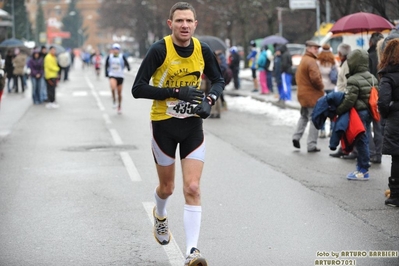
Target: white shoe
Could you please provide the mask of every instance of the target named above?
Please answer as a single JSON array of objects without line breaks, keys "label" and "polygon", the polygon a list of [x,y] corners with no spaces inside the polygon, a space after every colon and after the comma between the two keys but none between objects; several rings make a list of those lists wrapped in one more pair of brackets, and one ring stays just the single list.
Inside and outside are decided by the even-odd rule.
[{"label": "white shoe", "polygon": [[122,114],[121,107],[118,107],[117,112],[118,114]]},{"label": "white shoe", "polygon": [[118,105],[114,100],[113,105],[113,109],[115,109],[119,106]]},{"label": "white shoe", "polygon": [[158,243],[162,245],[166,245],[170,243],[171,235],[168,226],[168,221],[167,217],[157,217],[156,212],[156,207],[155,205],[153,209],[154,225],[153,230],[154,236]]},{"label": "white shoe", "polygon": [[193,247],[191,250],[191,252],[187,258],[186,258],[184,266],[206,266],[208,265],[206,259],[202,256],[200,252],[197,248]]},{"label": "white shoe", "polygon": [[50,102],[48,103],[44,106],[48,109],[52,109],[53,108],[53,104]]},{"label": "white shoe", "polygon": [[52,108],[56,109],[59,108],[59,104],[58,104],[55,102],[52,103]]}]

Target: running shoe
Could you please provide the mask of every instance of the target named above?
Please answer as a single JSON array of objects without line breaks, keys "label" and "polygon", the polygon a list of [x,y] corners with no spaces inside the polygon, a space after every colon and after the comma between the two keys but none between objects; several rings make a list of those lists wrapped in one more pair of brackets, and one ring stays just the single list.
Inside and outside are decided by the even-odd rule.
[{"label": "running shoe", "polygon": [[121,107],[119,107],[118,106],[117,111],[118,114],[122,114]]},{"label": "running shoe", "polygon": [[153,211],[154,222],[154,226],[153,230],[154,236],[158,243],[162,245],[166,245],[169,244],[171,238],[171,234],[168,228],[168,222],[167,217],[157,217],[156,212],[156,206],[154,206]]},{"label": "running shoe", "polygon": [[208,265],[207,262],[204,257],[201,256],[200,252],[197,248],[193,247],[190,252],[190,254],[186,259],[184,266],[206,266]]},{"label": "running shoe", "polygon": [[118,106],[119,105],[115,102],[117,101],[113,101],[113,109],[116,109]]},{"label": "running shoe", "polygon": [[369,174],[367,170],[363,169],[358,169],[360,170],[357,170],[348,174],[347,177],[348,180],[354,180],[365,181],[369,180]]}]

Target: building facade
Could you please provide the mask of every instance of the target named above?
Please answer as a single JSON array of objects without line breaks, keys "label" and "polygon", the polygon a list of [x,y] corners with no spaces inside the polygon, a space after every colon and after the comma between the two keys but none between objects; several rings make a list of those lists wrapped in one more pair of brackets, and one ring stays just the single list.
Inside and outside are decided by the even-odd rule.
[{"label": "building facade", "polygon": [[[76,8],[80,13],[83,19],[83,23],[82,28],[86,28],[85,35],[87,35],[87,40],[82,36],[83,44],[81,49],[88,50],[100,49],[101,51],[105,51],[111,44],[113,40],[112,36],[112,32],[99,29],[98,24],[99,15],[97,11],[101,6],[102,0],[76,0]],[[25,3],[30,22],[32,26],[32,30],[35,31],[36,27],[36,16],[40,3],[42,6],[45,20],[47,24],[47,27],[53,28],[57,28],[61,31],[62,24],[61,22],[64,17],[68,15],[72,16],[75,14],[68,14],[68,11],[71,0],[25,0]],[[54,43],[60,44],[62,37],[67,38],[67,36],[63,36],[52,38],[48,38],[48,34],[41,33],[41,38],[46,38],[45,42],[49,44]],[[82,35],[82,32],[78,33]]]}]

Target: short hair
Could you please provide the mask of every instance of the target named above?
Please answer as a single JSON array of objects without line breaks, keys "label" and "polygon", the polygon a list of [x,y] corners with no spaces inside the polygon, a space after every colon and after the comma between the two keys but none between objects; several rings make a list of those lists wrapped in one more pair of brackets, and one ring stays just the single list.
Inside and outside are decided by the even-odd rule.
[{"label": "short hair", "polygon": [[383,37],[382,33],[378,32],[374,32],[371,36],[369,41],[369,45],[371,46],[375,46],[380,39],[384,39],[384,35]]},{"label": "short hair", "polygon": [[176,2],[178,3],[174,4],[170,10],[169,17],[170,20],[173,20],[173,16],[175,11],[178,10],[190,10],[192,11],[194,15],[194,19],[196,20],[197,19],[196,12],[193,6],[190,4],[186,2]]},{"label": "short hair", "polygon": [[338,52],[343,56],[347,56],[351,51],[351,46],[347,44],[343,43],[341,43],[338,47]]}]

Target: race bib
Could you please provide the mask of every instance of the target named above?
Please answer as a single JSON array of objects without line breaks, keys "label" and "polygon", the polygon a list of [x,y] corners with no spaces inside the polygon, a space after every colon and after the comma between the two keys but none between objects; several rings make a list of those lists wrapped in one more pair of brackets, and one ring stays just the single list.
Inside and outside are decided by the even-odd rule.
[{"label": "race bib", "polygon": [[116,63],[114,63],[111,65],[111,69],[114,71],[120,71],[121,69],[121,65]]},{"label": "race bib", "polygon": [[167,107],[166,114],[173,117],[177,118],[181,118],[181,119],[189,117],[196,115],[194,112],[194,108],[198,105],[196,104],[191,104],[187,102],[178,100],[174,100],[176,101],[166,101]]}]

